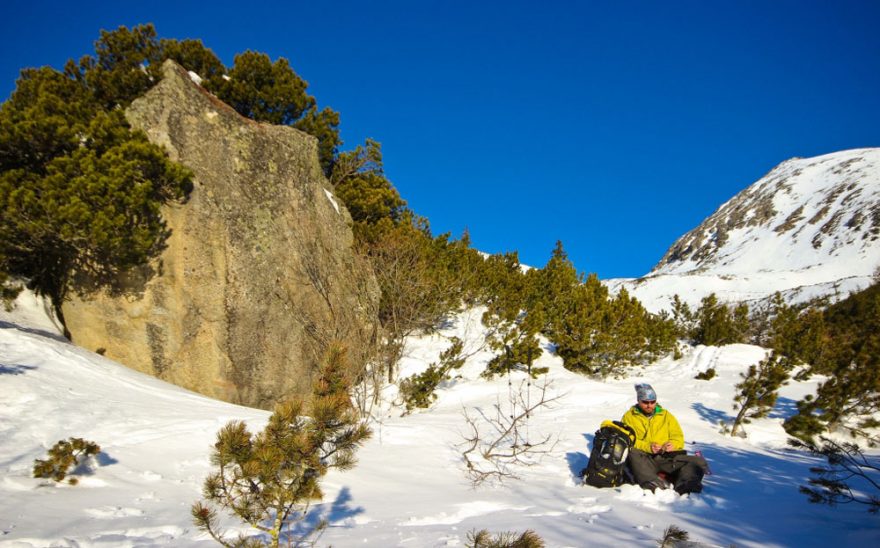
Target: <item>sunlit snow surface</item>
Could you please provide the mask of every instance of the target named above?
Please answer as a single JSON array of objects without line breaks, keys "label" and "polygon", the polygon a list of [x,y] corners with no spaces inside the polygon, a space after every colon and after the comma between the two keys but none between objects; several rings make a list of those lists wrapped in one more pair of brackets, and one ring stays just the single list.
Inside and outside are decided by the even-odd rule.
[{"label": "sunlit snow surface", "polygon": [[[554,452],[532,467],[518,470],[521,480],[472,489],[464,474],[459,449],[465,427],[461,409],[490,409],[525,378],[520,373],[488,382],[477,378],[490,355],[483,347],[479,309],[455,317],[439,334],[410,340],[401,367],[405,375],[415,373],[434,361],[453,335],[464,338],[470,357],[456,379],[441,388],[435,408],[402,418],[398,409],[382,411],[372,439],[359,453],[359,464],[352,472],[328,474],[324,482],[326,498],[308,519],[326,518],[331,523],[318,545],[385,547],[463,546],[469,530],[486,528],[494,532],[533,529],[552,546],[650,546],[671,523],[689,531],[692,540],[716,546],[880,546],[880,521],[853,504],[834,509],[810,504],[797,490],[817,461],[787,449],[780,422],[794,410],[794,402],[815,388],[815,381],[788,385],[771,416],[747,426],[748,439],[732,439],[719,433],[718,420],[731,420],[733,387],[742,371],[765,355],[757,346],[696,347],[678,361],[664,360],[625,379],[596,382],[563,370],[559,359],[546,352],[536,365],[549,367],[550,394],[561,397],[553,407],[533,414],[527,428],[532,437],[551,434],[559,438]],[[14,314],[0,313],[0,547],[73,547],[210,546],[215,543],[192,526],[188,507],[199,498],[203,478],[210,472],[209,453],[216,431],[230,419],[245,419],[255,430],[262,427],[268,413],[213,401],[130,370],[61,340],[41,312],[38,301],[25,298]],[[592,435],[602,420],[618,418],[634,400],[634,382],[652,382],[662,402],[680,419],[690,450],[701,449],[713,468],[702,494],[682,497],[668,490],[653,494],[632,486],[602,490],[579,485],[575,475],[586,465]],[[57,439],[82,437],[102,445],[101,457],[74,488],[31,478],[31,466]],[[714,366],[719,375],[709,382],[694,380],[694,374]],[[228,532],[248,531],[228,520]]]}]

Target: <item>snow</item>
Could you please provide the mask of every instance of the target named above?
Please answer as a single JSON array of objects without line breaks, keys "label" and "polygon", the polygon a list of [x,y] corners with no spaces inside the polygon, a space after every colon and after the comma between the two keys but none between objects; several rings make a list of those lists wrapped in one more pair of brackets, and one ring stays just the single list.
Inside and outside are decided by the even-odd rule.
[{"label": "snow", "polygon": [[[478,377],[488,358],[478,308],[451,319],[438,334],[409,339],[400,369],[409,375],[434,363],[453,335],[463,339],[469,357],[456,378],[441,387],[434,408],[402,417],[400,408],[382,407],[372,438],[358,453],[359,466],[345,473],[331,472],[323,482],[325,498],[309,517],[309,524],[324,516],[331,524],[317,544],[324,546],[410,547],[463,546],[469,531],[486,528],[493,532],[535,530],[552,547],[652,545],[672,523],[688,531],[692,540],[711,546],[880,546],[880,521],[856,504],[834,508],[810,504],[798,491],[817,460],[787,447],[781,424],[799,398],[815,389],[816,381],[788,384],[771,416],[746,426],[748,438],[732,438],[719,432],[718,420],[732,420],[733,387],[742,371],[765,355],[764,349],[747,345],[690,348],[680,360],[665,359],[622,378],[599,382],[566,371],[556,356],[545,352],[535,365],[549,367],[550,394],[561,399],[530,417],[528,428],[534,440],[547,433],[557,438],[555,449],[531,467],[516,469],[521,479],[473,488],[464,475],[459,447],[465,427],[461,410],[504,405],[512,388],[525,381],[524,374],[484,381]],[[62,340],[39,300],[25,293],[13,313],[0,312],[0,544],[3,548],[60,547],[210,546],[215,543],[191,524],[188,507],[200,497],[201,483],[210,470],[209,453],[217,430],[229,420],[240,419],[259,430],[268,413],[215,401],[136,372]],[[576,476],[586,463],[593,433],[604,419],[618,419],[634,400],[633,383],[652,382],[662,403],[681,421],[689,451],[701,450],[713,468],[702,494],[681,496],[671,491],[646,492],[633,485],[607,490],[579,485]],[[58,440],[73,436],[99,443],[103,452],[75,487],[31,478],[32,463]],[[710,381],[694,380],[694,374],[715,366],[718,375]],[[249,531],[228,519],[227,532]]]},{"label": "snow", "polygon": [[[709,255],[698,260],[692,255],[685,260],[662,263],[643,278],[605,280],[613,291],[623,286],[652,312],[669,309],[671,297],[675,294],[692,307],[699,305],[702,298],[713,291],[722,302],[760,301],[778,291],[791,303],[800,303],[817,296],[834,295],[840,298],[869,286],[880,266],[880,238],[874,221],[869,219],[880,206],[880,148],[841,151],[812,158],[787,160],[720,207],[709,219],[725,224],[736,216],[737,208],[754,207],[744,214],[746,219],[754,217],[759,203],[766,199],[772,200],[773,216],[759,224],[739,223],[726,234],[726,241]],[[679,241],[697,245],[690,232]],[[781,230],[790,221],[788,230]]]},{"label": "snow", "polygon": [[330,202],[334,208],[337,214],[340,214],[340,208],[333,195],[329,190],[325,189],[324,190],[325,194]]}]

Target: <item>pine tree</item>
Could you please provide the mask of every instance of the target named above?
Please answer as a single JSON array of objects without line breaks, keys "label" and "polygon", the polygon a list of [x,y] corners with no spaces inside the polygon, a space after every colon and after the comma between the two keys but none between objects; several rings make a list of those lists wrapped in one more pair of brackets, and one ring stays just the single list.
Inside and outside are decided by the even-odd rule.
[{"label": "pine tree", "polygon": [[599,281],[595,275],[590,275],[584,283],[567,292],[564,298],[558,298],[555,304],[555,313],[549,324],[547,335],[557,348],[557,353],[563,360],[564,367],[569,370],[604,378],[610,371],[611,364],[601,355],[607,333],[602,331],[605,309],[607,305],[607,290]]},{"label": "pine tree", "polygon": [[716,295],[712,293],[702,299],[701,305],[695,314],[697,323],[693,335],[694,344],[698,344],[718,346],[746,341],[748,330],[748,309],[746,305],[738,305],[733,313],[725,304],[719,302]]},{"label": "pine tree", "polygon": [[497,375],[507,374],[512,370],[529,370],[534,375],[540,372],[531,369],[531,365],[542,353],[538,336],[545,323],[544,309],[530,298],[532,279],[522,273],[518,261],[517,254],[494,255],[486,261],[485,280],[488,291],[484,298],[487,309],[482,318],[483,325],[487,327],[490,333],[486,341],[495,355],[487,364],[482,376],[490,379]]},{"label": "pine tree", "polygon": [[[346,354],[337,349],[328,355],[328,362],[320,375],[309,404],[299,400],[278,404],[264,430],[253,435],[242,421],[231,421],[218,434],[212,458],[217,470],[204,481],[203,495],[207,502],[195,502],[191,510],[195,524],[225,546],[255,545],[254,539],[226,540],[219,530],[216,507],[229,511],[246,523],[269,537],[268,546],[277,547],[283,543],[297,544],[305,538],[284,538],[283,533],[293,523],[302,521],[307,516],[311,502],[323,498],[319,480],[331,469],[348,470],[355,465],[354,453],[371,435],[364,423],[359,420],[344,386],[339,384],[339,372],[347,368],[339,363]],[[315,533],[327,525],[323,522],[303,536]]]},{"label": "pine tree", "polygon": [[352,151],[340,153],[335,163],[330,179],[336,194],[345,204],[355,223],[377,224],[381,219],[388,219],[395,223],[400,221],[406,204],[397,191],[384,175],[381,144],[368,138],[363,146],[358,146]]},{"label": "pine tree", "polygon": [[401,396],[404,402],[407,412],[411,412],[414,408],[428,408],[437,398],[435,392],[441,383],[449,379],[451,371],[461,368],[464,363],[464,359],[461,355],[464,343],[456,337],[452,337],[450,346],[440,354],[439,362],[431,364],[425,371],[402,380],[399,387]]},{"label": "pine tree", "polygon": [[820,317],[816,312],[806,315],[800,327],[801,339],[809,341],[812,362],[808,372],[829,376],[818,388],[815,397],[809,396],[798,402],[799,413],[785,421],[784,426],[789,434],[808,441],[823,431],[845,426],[854,435],[866,435],[866,429],[880,425],[876,418],[880,408],[880,284],[875,284],[869,288],[829,307]]},{"label": "pine tree", "polygon": [[584,283],[584,279],[578,273],[565,251],[561,241],[557,241],[548,263],[541,270],[531,270],[527,274],[531,291],[526,297],[531,301],[542,301],[546,323],[542,331],[553,340],[556,328],[560,327],[561,316],[565,310],[570,308],[569,303],[573,291]]},{"label": "pine tree", "polygon": [[67,75],[84,82],[93,93],[95,98],[104,109],[111,110],[118,106],[125,107],[134,99],[140,96],[154,85],[157,80],[147,69],[151,65],[158,65],[161,58],[161,50],[153,24],[137,25],[131,29],[121,26],[113,31],[101,30],[100,39],[95,42],[95,56],[85,56],[76,64],[69,60],[65,70]]},{"label": "pine tree", "polygon": [[0,109],[0,272],[25,278],[38,293],[50,296],[58,309],[70,289],[81,292],[100,287],[115,288],[120,274],[145,263],[162,249],[167,233],[159,211],[162,203],[184,200],[191,187],[191,172],[169,160],[160,148],[149,143],[143,133],[131,131],[120,110],[102,111],[88,87],[51,69],[25,70],[11,98]]},{"label": "pine tree", "polygon": [[[159,45],[161,60],[171,59],[189,71],[196,73],[202,80],[201,85],[210,91],[216,89],[224,79],[226,68],[214,52],[205,46],[201,40],[191,40],[161,39]],[[161,62],[149,66],[149,71],[155,80],[161,79]]]},{"label": "pine tree", "polygon": [[674,294],[672,302],[672,320],[676,328],[676,334],[679,338],[688,339],[693,337],[696,326],[696,320],[695,315],[686,302],[682,301],[678,294]]},{"label": "pine tree", "polygon": [[752,419],[764,417],[771,411],[777,400],[779,388],[787,383],[791,366],[789,360],[783,356],[773,353],[756,365],[751,365],[747,373],[741,374],[742,380],[736,387],[737,392],[734,398],[739,411],[731,427],[731,436],[735,436],[742,424],[748,424]]}]

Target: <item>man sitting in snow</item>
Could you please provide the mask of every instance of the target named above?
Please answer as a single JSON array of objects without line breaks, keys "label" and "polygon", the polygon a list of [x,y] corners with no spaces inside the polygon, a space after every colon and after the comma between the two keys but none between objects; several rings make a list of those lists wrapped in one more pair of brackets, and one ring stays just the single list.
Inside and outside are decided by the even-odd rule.
[{"label": "man sitting in snow", "polygon": [[655,390],[648,384],[636,384],[637,403],[624,414],[622,421],[634,429],[636,436],[635,444],[627,459],[627,464],[636,481],[642,488],[651,490],[668,488],[671,482],[677,492],[681,494],[701,492],[702,488],[701,480],[707,468],[707,463],[702,457],[687,455],[684,449],[684,435],[678,422],[672,414],[658,404]]}]

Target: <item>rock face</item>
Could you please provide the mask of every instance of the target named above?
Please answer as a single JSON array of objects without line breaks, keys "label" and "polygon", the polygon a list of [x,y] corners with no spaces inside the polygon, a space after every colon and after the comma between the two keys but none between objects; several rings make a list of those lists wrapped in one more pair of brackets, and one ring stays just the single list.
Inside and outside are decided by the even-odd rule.
[{"label": "rock face", "polygon": [[162,212],[172,233],[153,275],[131,283],[128,295],[115,296],[104,293],[67,302],[62,309],[74,342],[126,365],[212,397],[246,405],[267,408],[290,394],[304,392],[329,343],[337,339],[347,346],[353,362],[373,335],[379,291],[371,272],[353,253],[349,214],[334,197],[318,163],[316,139],[293,128],[260,124],[246,119],[194,83],[181,67],[170,61],[164,66],[164,79],[125,112],[132,127],[143,130],[152,142],[165,146],[171,158],[194,171],[194,189],[187,204],[166,207]]}]

